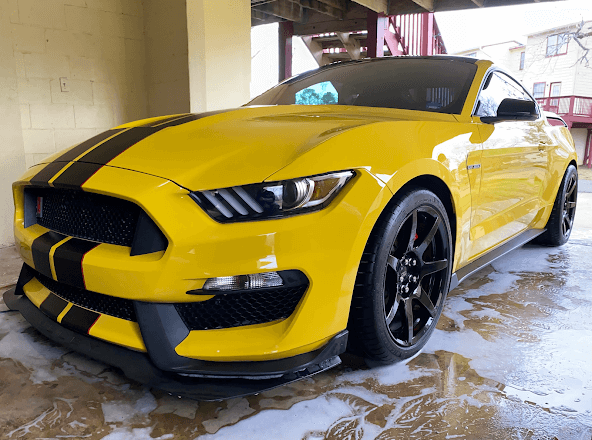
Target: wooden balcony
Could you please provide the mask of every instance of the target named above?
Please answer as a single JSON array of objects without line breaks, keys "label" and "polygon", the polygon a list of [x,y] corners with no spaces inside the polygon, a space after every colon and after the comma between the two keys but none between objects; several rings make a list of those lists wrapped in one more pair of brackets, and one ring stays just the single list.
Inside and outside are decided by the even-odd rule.
[{"label": "wooden balcony", "polygon": [[592,127],[592,97],[572,96],[561,96],[557,97],[538,98],[537,101],[544,111],[549,111],[560,115],[566,122],[571,129],[574,126],[584,128],[588,128]]}]

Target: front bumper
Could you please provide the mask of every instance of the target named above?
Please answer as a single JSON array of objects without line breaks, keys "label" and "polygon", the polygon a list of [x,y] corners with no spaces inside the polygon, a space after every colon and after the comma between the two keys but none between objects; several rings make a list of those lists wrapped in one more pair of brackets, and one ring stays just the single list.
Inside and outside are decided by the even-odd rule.
[{"label": "front bumper", "polygon": [[[175,353],[173,344],[180,331],[179,324],[171,314],[174,309],[165,304],[136,303],[136,310],[140,328],[150,329],[142,333],[148,354],[124,348],[69,330],[48,317],[23,294],[15,294],[14,287],[3,294],[4,301],[11,310],[19,311],[26,320],[43,335],[63,346],[120,369],[128,378],[152,387],[159,388],[172,394],[202,400],[219,400],[253,394],[277,387],[332,368],[341,362],[339,355],[346,350],[348,331],[343,331],[335,336],[321,349],[279,360],[252,362],[217,362],[183,358]],[[22,281],[15,288],[22,289]]]},{"label": "front bumper", "polygon": [[[166,311],[165,305],[207,301],[209,296],[186,294],[201,288],[207,278],[272,271],[299,270],[310,280],[310,285],[295,310],[288,318],[255,325],[189,331],[170,354],[198,361],[212,361],[218,365],[225,362],[254,362],[280,360],[322,349],[331,339],[347,327],[352,290],[362,252],[375,220],[391,196],[382,183],[364,170],[360,170],[355,182],[340,194],[331,206],[319,212],[285,219],[224,225],[215,222],[189,197],[187,190],[161,178],[105,165],[81,187],[86,192],[97,193],[133,202],[151,217],[165,235],[169,244],[166,251],[132,257],[129,247],[103,243],[93,248],[73,263],[80,271],[78,283],[89,291],[127,300],[157,315]],[[23,191],[40,167],[33,167],[14,187],[16,205],[15,236],[18,248],[26,264],[44,273],[34,262],[35,241],[49,231],[38,224],[26,227],[23,209]],[[88,334],[99,339],[139,351],[150,350],[136,322],[113,318],[108,313],[102,315]],[[55,261],[61,245],[47,246],[43,255],[49,255],[48,268]],[[24,289],[29,299],[46,295],[39,284]],[[51,266],[53,280],[61,281],[59,276]]]}]

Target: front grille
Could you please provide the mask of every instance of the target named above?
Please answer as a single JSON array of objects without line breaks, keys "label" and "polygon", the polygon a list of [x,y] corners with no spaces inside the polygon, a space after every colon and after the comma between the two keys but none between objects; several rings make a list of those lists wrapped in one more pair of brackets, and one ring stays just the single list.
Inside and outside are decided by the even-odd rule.
[{"label": "front grille", "polygon": [[201,302],[176,304],[176,308],[185,324],[192,330],[218,329],[265,323],[288,318],[294,311],[305,292],[308,286],[303,286],[272,289],[259,292],[246,292],[217,295],[212,299]]},{"label": "front grille", "polygon": [[135,322],[137,321],[133,301],[121,298],[106,295],[66,285],[53,280],[36,272],[35,277],[43,286],[65,300],[77,305],[96,312]]},{"label": "front grille", "polygon": [[132,246],[136,225],[142,209],[131,202],[103,195],[81,191],[60,189],[28,189],[37,197],[42,197],[42,215],[37,219],[37,223],[46,228],[68,236],[76,237],[98,242],[126,246]]}]

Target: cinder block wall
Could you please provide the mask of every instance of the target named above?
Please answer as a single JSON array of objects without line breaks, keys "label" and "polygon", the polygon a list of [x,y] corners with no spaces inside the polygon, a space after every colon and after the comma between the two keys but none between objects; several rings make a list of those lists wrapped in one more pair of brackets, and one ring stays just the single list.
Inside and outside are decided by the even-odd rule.
[{"label": "cinder block wall", "polygon": [[[145,50],[142,0],[10,0],[10,20],[12,43],[18,81],[17,91],[20,109],[26,164],[30,166],[39,162],[49,155],[80,142],[110,127],[147,116],[147,105],[145,81]],[[67,78],[69,91],[61,91],[60,78]]]}]

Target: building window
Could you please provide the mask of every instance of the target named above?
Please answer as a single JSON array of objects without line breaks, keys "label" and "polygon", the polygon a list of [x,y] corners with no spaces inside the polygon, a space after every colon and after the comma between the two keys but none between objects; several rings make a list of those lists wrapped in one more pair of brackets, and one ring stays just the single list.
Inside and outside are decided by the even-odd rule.
[{"label": "building window", "polygon": [[520,63],[519,70],[524,70],[525,64],[525,52],[521,52],[520,55]]},{"label": "building window", "polygon": [[568,36],[564,34],[560,34],[558,35],[554,35],[548,36],[547,41],[547,48],[546,55],[547,57],[565,54],[567,53]]},{"label": "building window", "polygon": [[[561,82],[553,82],[555,83],[551,83],[550,90],[550,97],[557,97],[561,96]],[[559,99],[551,99],[550,105],[553,106],[558,106],[559,104]]]},{"label": "building window", "polygon": [[535,83],[533,89],[533,95],[535,99],[544,98],[545,92],[546,83],[544,82],[538,82],[540,83]]}]

